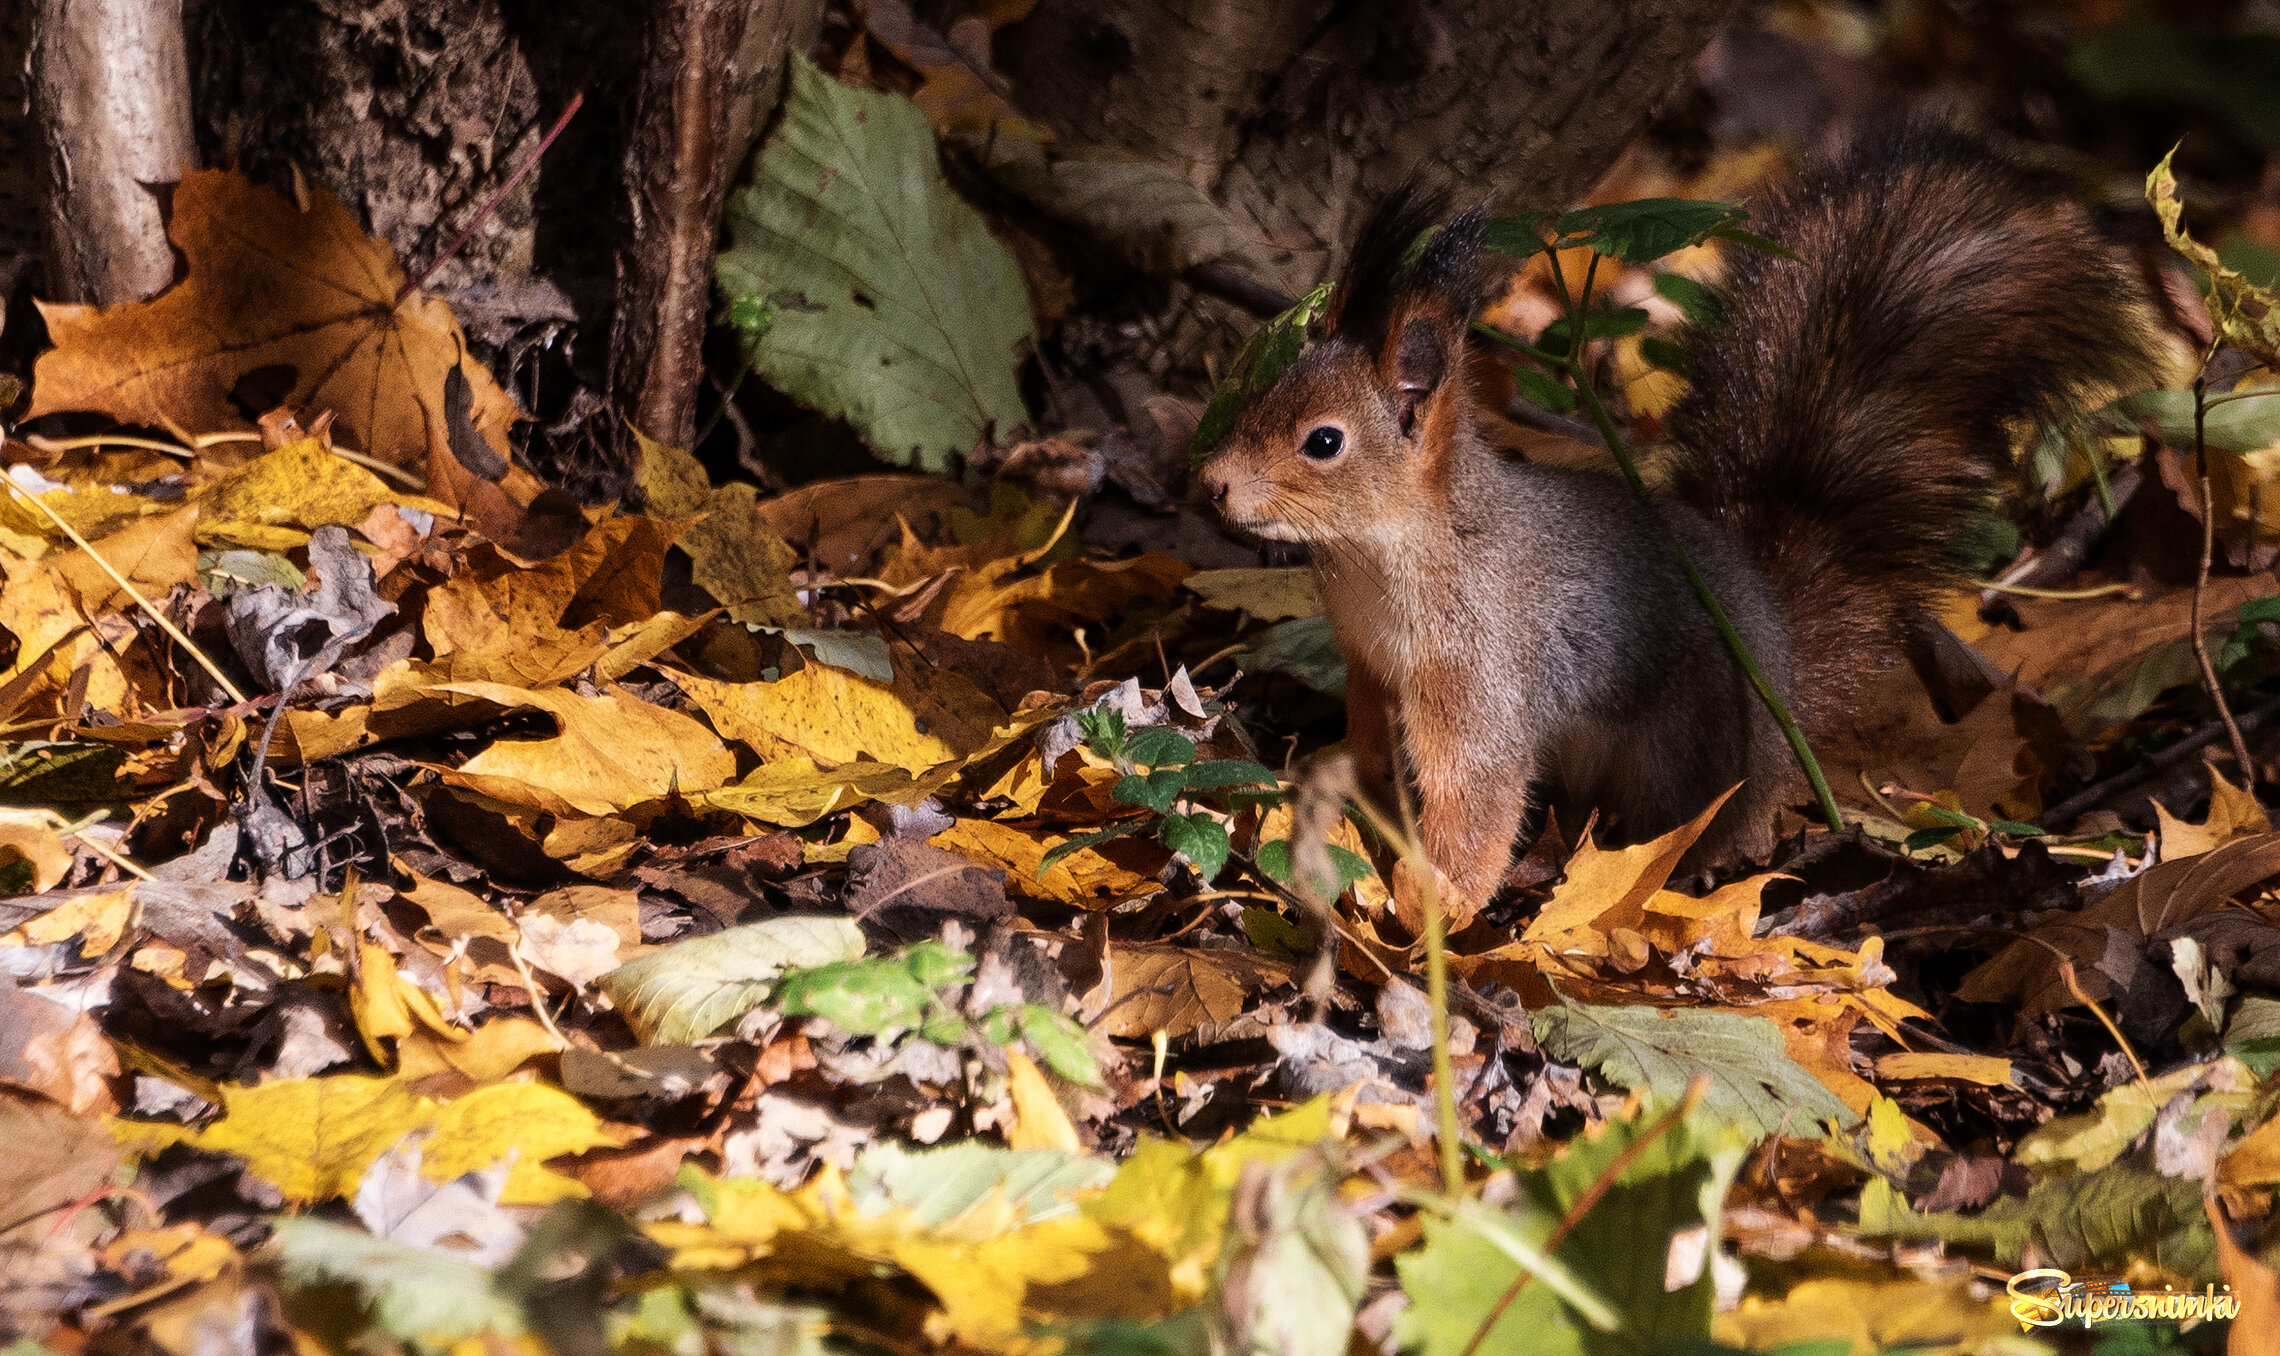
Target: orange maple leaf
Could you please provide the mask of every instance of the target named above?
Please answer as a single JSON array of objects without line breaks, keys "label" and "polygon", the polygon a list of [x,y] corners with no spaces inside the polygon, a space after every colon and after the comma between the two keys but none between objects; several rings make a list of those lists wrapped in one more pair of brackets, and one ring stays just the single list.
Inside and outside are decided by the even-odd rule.
[{"label": "orange maple leaf", "polygon": [[461,361],[465,345],[457,321],[444,301],[416,292],[401,298],[407,277],[388,247],[365,236],[345,207],[322,188],[300,187],[301,207],[233,171],[196,171],[174,189],[168,233],[188,261],[187,277],[150,301],[108,307],[39,303],[55,347],[37,359],[32,414],[92,410],[129,423],[184,426],[201,431],[252,428],[228,397],[239,381],[259,368],[282,366],[294,374],[286,402],[307,416],[331,408],[336,437],[375,458],[428,474],[431,494],[455,500],[449,486],[465,478],[450,452],[444,394],[447,375],[457,367],[470,383],[473,426],[503,454],[516,404],[478,363]]}]

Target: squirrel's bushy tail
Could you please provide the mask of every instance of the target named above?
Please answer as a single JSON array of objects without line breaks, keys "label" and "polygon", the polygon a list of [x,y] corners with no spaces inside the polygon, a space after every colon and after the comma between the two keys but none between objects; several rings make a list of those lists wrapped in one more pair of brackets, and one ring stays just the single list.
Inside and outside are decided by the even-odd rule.
[{"label": "squirrel's bushy tail", "polygon": [[1813,168],[1754,211],[1751,227],[1791,248],[1804,262],[1730,249],[1723,322],[1693,344],[1692,390],[1670,415],[1672,492],[1748,542],[1791,614],[1798,704],[1815,724],[1844,709],[1856,685],[1898,654],[1908,616],[1952,580],[1958,537],[2023,427],[2068,416],[2095,393],[2142,384],[2154,368],[2141,283],[2126,257],[2101,236],[2080,204],[2029,179],[1963,133],[1917,124],[1864,140],[1840,160]]}]

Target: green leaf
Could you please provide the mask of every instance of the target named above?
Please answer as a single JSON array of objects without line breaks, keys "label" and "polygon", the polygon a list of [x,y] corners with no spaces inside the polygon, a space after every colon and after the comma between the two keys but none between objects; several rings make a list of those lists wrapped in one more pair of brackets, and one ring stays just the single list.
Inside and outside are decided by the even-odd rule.
[{"label": "green leaf", "polygon": [[1147,826],[1144,821],[1134,821],[1076,836],[1046,852],[1041,859],[1037,874],[1040,879],[1055,865],[1066,857],[1078,851],[1139,832]]},{"label": "green leaf", "polygon": [[[1292,885],[1291,845],[1285,838],[1260,844],[1254,859],[1262,871],[1279,884]],[[1335,844],[1325,844],[1328,854],[1338,874],[1335,893],[1342,893],[1357,881],[1373,873],[1374,868],[1366,858]]]},{"label": "green leaf", "polygon": [[1643,338],[1640,347],[1641,356],[1651,365],[1662,370],[1683,374],[1689,370],[1689,354],[1684,347],[1670,340],[1654,336]]},{"label": "green leaf", "polygon": [[1902,844],[1904,850],[1911,853],[1919,852],[1945,844],[1964,830],[1958,827],[1937,826],[1916,831],[1908,835]]},{"label": "green leaf", "polygon": [[[1595,307],[1585,311],[1585,327],[1587,336],[1594,339],[1629,337],[1642,331],[1648,317],[1643,309],[1632,307]],[[1568,318],[1564,317],[1551,323],[1538,337],[1537,346],[1554,353],[1564,354],[1573,346],[1572,327]]]},{"label": "green leaf", "polygon": [[1125,718],[1121,709],[1110,707],[1095,707],[1076,712],[1075,717],[1081,734],[1093,752],[1104,759],[1114,761],[1123,754],[1126,730]]},{"label": "green leaf", "polygon": [[1280,781],[1273,771],[1254,761],[1237,759],[1216,759],[1188,764],[1184,771],[1185,788],[1191,791],[1220,790],[1231,787],[1255,786],[1276,787]]},{"label": "green leaf", "polygon": [[1227,378],[1220,383],[1198,424],[1191,442],[1191,461],[1200,464],[1226,434],[1245,400],[1270,386],[1280,373],[1305,348],[1310,326],[1325,307],[1333,285],[1324,282],[1291,308],[1265,323],[1239,350]]},{"label": "green leaf", "polygon": [[2134,1159],[2125,1159],[2085,1175],[2044,1178],[2021,1197],[2002,1197],[1973,1216],[1942,1213],[1912,1214],[1889,1221],[1884,1232],[1898,1238],[1939,1239],[1960,1247],[1991,1252],[1999,1263],[2014,1267],[2031,1247],[2041,1265],[2082,1271],[2093,1266],[2120,1267],[2139,1257],[2156,1257],[2167,1272],[2214,1277],[2214,1239],[2201,1205],[2202,1183],[2190,1177],[2168,1178]]},{"label": "green leaf", "polygon": [[283,1256],[285,1283],[294,1289],[333,1284],[353,1286],[370,1306],[372,1322],[390,1335],[427,1351],[440,1351],[487,1332],[512,1339],[525,1330],[521,1306],[495,1286],[492,1274],[446,1253],[374,1236],[356,1228],[313,1217],[284,1217],[270,1223]]},{"label": "green leaf", "polygon": [[[2237,453],[2253,452],[2280,442],[2280,387],[2272,395],[2226,401],[2204,407],[2202,436],[2207,446]],[[2194,398],[2191,390],[2147,390],[2121,398],[2105,408],[2132,431],[2140,419],[2153,421],[2168,446],[2189,452],[2194,447]]]},{"label": "green leaf", "polygon": [[1101,1076],[1084,1028],[1063,1014],[1036,1004],[1023,1004],[1018,1010],[1022,1036],[1045,1064],[1061,1077],[1080,1084],[1096,1087],[1101,1085]]},{"label": "green leaf", "polygon": [[1485,247],[1520,258],[1526,258],[1545,249],[1544,223],[1555,214],[1545,211],[1534,211],[1511,216],[1490,218],[1486,223],[1482,242]]},{"label": "green leaf", "polygon": [[1718,1115],[1763,1135],[1782,1133],[1801,1138],[1820,1137],[1824,1120],[1846,1126],[1859,1119],[1843,1101],[1787,1054],[1779,1028],[1765,1018],[1712,1010],[1590,1005],[1565,1001],[1532,1014],[1540,1044],[1551,1057],[1595,1070],[1622,1088],[1648,1091],[1675,1103],[1696,1073],[1708,1074],[1712,1082],[1705,1106]]},{"label": "green leaf", "polygon": [[766,1001],[777,978],[786,970],[861,958],[865,944],[860,929],[851,917],[794,916],[771,919],[680,942],[640,956],[602,977],[600,984],[645,1044],[685,1044],[704,1037]]},{"label": "green leaf", "polygon": [[1579,209],[1561,216],[1557,223],[1562,247],[1582,246],[1637,266],[1735,229],[1749,214],[1730,203],[1662,197],[1614,203]]},{"label": "green leaf", "polygon": [[1681,311],[1689,323],[1700,326],[1715,325],[1721,317],[1723,308],[1717,291],[1681,273],[1665,271],[1654,274],[1651,285],[1657,294]]},{"label": "green leaf", "polygon": [[1536,368],[1516,365],[1512,370],[1515,384],[1522,396],[1540,407],[1558,413],[1569,413],[1577,407],[1579,397],[1573,389]]},{"label": "green leaf", "polygon": [[786,1016],[820,1016],[850,1035],[879,1036],[887,1032],[913,1030],[925,1021],[933,996],[897,959],[881,959],[839,963],[786,973],[777,983],[776,1000]]},{"label": "green leaf", "polygon": [[1213,880],[1224,865],[1230,850],[1230,842],[1224,826],[1207,811],[1186,815],[1167,815],[1158,826],[1158,838],[1165,846],[1185,857],[1203,881]]},{"label": "green leaf", "polygon": [[1112,792],[1113,799],[1122,804],[1147,808],[1159,814],[1168,812],[1181,794],[1185,785],[1184,769],[1171,767],[1158,769],[1148,774],[1127,774],[1119,779]]},{"label": "green leaf", "polygon": [[1103,1189],[1116,1174],[1115,1163],[1052,1149],[1010,1150],[970,1139],[931,1150],[913,1150],[885,1140],[861,1152],[848,1174],[847,1185],[859,1209],[868,1216],[906,1207],[924,1229],[939,1230],[975,1208],[1001,1196],[1020,1210],[1022,1222],[1032,1223],[1076,1212],[1075,1196]]},{"label": "green leaf", "polygon": [[1326,616],[1309,616],[1282,622],[1260,633],[1250,649],[1237,658],[1243,673],[1281,672],[1330,697],[1343,697],[1347,673],[1343,657],[1339,651]]},{"label": "green leaf", "polygon": [[757,297],[775,309],[773,321],[748,339],[754,370],[776,388],[827,414],[847,419],[883,460],[941,471],[985,437],[1004,439],[1030,419],[1016,383],[1016,367],[1033,339],[1027,295],[1018,264],[977,213],[953,194],[942,176],[934,136],[926,116],[906,98],[845,87],[796,53],[780,125],[758,156],[752,181],[731,196],[725,213],[733,244],[718,260],[719,282],[732,307]]},{"label": "green leaf", "polygon": [[1152,726],[1133,733],[1127,741],[1125,754],[1132,764],[1151,768],[1185,764],[1193,760],[1196,754],[1196,746],[1193,741],[1166,726]]}]

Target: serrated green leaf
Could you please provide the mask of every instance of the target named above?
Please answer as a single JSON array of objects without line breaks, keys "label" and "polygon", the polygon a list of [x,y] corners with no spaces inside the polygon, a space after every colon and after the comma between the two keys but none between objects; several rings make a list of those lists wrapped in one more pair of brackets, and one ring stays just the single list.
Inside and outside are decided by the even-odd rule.
[{"label": "serrated green leaf", "polygon": [[1097,707],[1078,711],[1075,715],[1079,730],[1092,752],[1112,762],[1123,754],[1126,731],[1125,717],[1121,710],[1113,707]]},{"label": "serrated green leaf", "polygon": [[[1588,337],[1595,339],[1623,338],[1639,333],[1643,328],[1648,317],[1644,310],[1636,307],[1593,307],[1584,313],[1585,331]],[[1573,345],[1573,329],[1569,319],[1564,317],[1548,325],[1537,340],[1537,346],[1556,354],[1565,354]]]},{"label": "serrated green leaf", "polygon": [[860,929],[851,917],[793,916],[771,919],[680,942],[640,956],[602,977],[600,984],[645,1044],[684,1044],[703,1038],[767,1000],[777,979],[786,969],[822,965],[861,958],[865,943]]},{"label": "serrated green leaf", "polygon": [[1238,759],[1215,759],[1189,764],[1185,769],[1185,787],[1191,791],[1212,791],[1234,787],[1279,786],[1279,780],[1273,771],[1254,761]]},{"label": "serrated green leaf", "polygon": [[1641,340],[1640,351],[1642,358],[1652,366],[1665,371],[1683,374],[1689,369],[1689,355],[1684,347],[1670,340],[1654,336],[1649,336]]},{"label": "serrated green leaf", "polygon": [[1189,738],[1166,726],[1152,726],[1132,733],[1126,742],[1125,755],[1134,766],[1154,768],[1188,764],[1196,757],[1196,745]]},{"label": "serrated green leaf", "polygon": [[1292,619],[1267,628],[1236,661],[1245,674],[1275,672],[1286,674],[1330,697],[1344,696],[1347,670],[1326,616],[1319,615]]},{"label": "serrated green leaf", "polygon": [[827,414],[845,418],[884,460],[939,472],[985,437],[1005,438],[1030,419],[1016,383],[1016,367],[1034,338],[1023,277],[1010,251],[992,235],[981,216],[952,193],[941,173],[934,134],[925,114],[905,98],[843,86],[796,53],[781,121],[756,160],[752,182],[732,195],[725,213],[733,244],[718,260],[719,282],[735,314],[739,303],[759,299],[775,310],[771,324],[745,332],[755,371],[776,388]]},{"label": "serrated green leaf", "polygon": [[1048,1067],[1061,1077],[1083,1085],[1097,1087],[1101,1082],[1100,1071],[1091,1051],[1087,1034],[1083,1028],[1063,1014],[1035,1004],[1023,1004],[1018,1010],[1022,1036]]},{"label": "serrated green leaf", "polygon": [[1542,408],[1558,413],[1568,413],[1576,408],[1579,398],[1575,390],[1534,367],[1516,366],[1513,370],[1515,385],[1522,396]]},{"label": "serrated green leaf", "polygon": [[1238,352],[1227,378],[1220,383],[1199,422],[1191,443],[1191,462],[1198,464],[1219,444],[1246,399],[1270,386],[1285,366],[1304,350],[1310,326],[1325,307],[1333,285],[1324,282],[1289,309],[1270,320],[1251,336]]},{"label": "serrated green leaf", "polygon": [[1041,859],[1036,876],[1040,879],[1054,866],[1071,854],[1119,838],[1134,834],[1147,827],[1146,822],[1134,821],[1109,827],[1074,837],[1048,850]]},{"label": "serrated green leaf", "polygon": [[1697,325],[1713,325],[1720,318],[1722,307],[1717,293],[1711,288],[1681,273],[1665,271],[1653,275],[1652,286],[1657,294],[1680,310],[1688,322]]},{"label": "serrated green leaf", "polygon": [[521,1306],[497,1288],[491,1273],[445,1253],[374,1236],[359,1229],[313,1217],[285,1217],[272,1221],[273,1235],[281,1250],[286,1284],[297,1288],[328,1284],[353,1285],[370,1307],[373,1322],[390,1335],[426,1351],[444,1351],[460,1341],[489,1333],[511,1340],[525,1331]]},{"label": "serrated green leaf", "polygon": [[1561,247],[1586,247],[1630,264],[1644,264],[1684,248],[1699,244],[1723,228],[1729,228],[1748,218],[1746,212],[1730,203],[1662,197],[1598,205],[1569,212],[1557,219]]},{"label": "serrated green leaf", "polygon": [[1859,1117],[1822,1082],[1788,1056],[1779,1028],[1765,1018],[1712,1010],[1596,1005],[1566,1002],[1532,1013],[1539,1040],[1548,1056],[1595,1070],[1622,1088],[1648,1091],[1675,1103],[1698,1072],[1711,1079],[1706,1108],[1762,1136],[1777,1133],[1804,1138],[1820,1137],[1825,1120],[1848,1126]]},{"label": "serrated green leaf", "polygon": [[[1254,859],[1262,871],[1279,884],[1288,885],[1292,882],[1291,846],[1288,840],[1277,839],[1260,845]],[[1326,850],[1339,876],[1334,893],[1342,893],[1355,882],[1373,873],[1374,868],[1366,858],[1335,844],[1325,844]]]},{"label": "serrated green leaf", "polygon": [[1209,813],[1197,812],[1189,815],[1167,815],[1158,826],[1158,838],[1165,846],[1185,857],[1204,881],[1213,880],[1223,866],[1230,851],[1229,838],[1223,825]]},{"label": "serrated green leaf", "polygon": [[1127,774],[1119,779],[1112,791],[1112,798],[1120,804],[1147,808],[1160,814],[1168,812],[1185,788],[1184,768],[1167,767],[1145,774]]},{"label": "serrated green leaf", "polygon": [[1526,258],[1545,249],[1544,223],[1555,214],[1545,211],[1534,211],[1515,215],[1491,218],[1486,222],[1482,242],[1484,247],[1521,258]]},{"label": "serrated green leaf", "polygon": [[838,963],[786,972],[777,982],[774,999],[786,1016],[820,1016],[848,1034],[866,1036],[913,1029],[924,1023],[934,994],[913,978],[908,968],[895,958]]}]

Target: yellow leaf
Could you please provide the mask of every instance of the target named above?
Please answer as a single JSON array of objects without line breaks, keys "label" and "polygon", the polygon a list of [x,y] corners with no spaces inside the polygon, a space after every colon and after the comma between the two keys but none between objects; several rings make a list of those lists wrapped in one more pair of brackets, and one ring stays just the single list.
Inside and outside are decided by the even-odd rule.
[{"label": "yellow leaf", "polygon": [[545,1159],[616,1144],[591,1111],[562,1090],[535,1083],[503,1083],[481,1088],[444,1106],[434,1118],[432,1135],[423,1148],[422,1175],[440,1183],[493,1166],[514,1152],[515,1160],[499,1199],[503,1205],[537,1205],[587,1194],[584,1187],[572,1179],[544,1170]]},{"label": "yellow leaf", "polygon": [[561,1049],[560,1043],[539,1023],[527,1018],[511,1017],[494,1019],[459,1041],[444,1039],[427,1030],[417,1030],[397,1043],[398,1074],[406,1083],[418,1084],[422,1079],[453,1072],[476,1084],[495,1083],[534,1057]]},{"label": "yellow leaf", "polygon": [[351,1012],[364,1042],[373,1059],[385,1067],[391,1062],[391,1052],[381,1041],[407,1036],[416,1028],[405,1003],[394,958],[385,948],[366,940],[359,945],[359,973],[350,993]]},{"label": "yellow leaf", "polygon": [[2280,370],[2280,301],[2236,270],[2226,267],[2216,251],[2191,239],[2182,224],[2183,207],[2171,167],[2175,148],[2147,177],[2146,195],[2161,221],[2165,236],[2170,246],[2196,265],[2207,278],[2206,306],[2223,339],[2264,366]]},{"label": "yellow leaf", "polygon": [[1993,1087],[2008,1086],[2012,1078],[2012,1062],[2006,1058],[1935,1053],[1900,1052],[1879,1057],[1876,1064],[1878,1078],[1886,1080],[1939,1079],[1966,1082]]},{"label": "yellow leaf", "polygon": [[633,431],[640,454],[638,478],[653,513],[700,520],[677,543],[692,561],[692,581],[726,607],[736,622],[782,627],[807,626],[811,622],[791,583],[789,571],[800,563],[799,553],[786,543],[758,508],[756,488],[739,482],[715,490],[699,462],[688,452]]},{"label": "yellow leaf", "polygon": [[258,1087],[222,1086],[223,1117],[203,1128],[112,1120],[113,1133],[127,1153],[148,1155],[176,1142],[245,1158],[248,1170],[293,1201],[305,1203],[353,1194],[364,1170],[409,1132],[432,1123],[435,1104],[407,1093],[397,1080],[352,1076],[278,1081]]},{"label": "yellow leaf", "polygon": [[959,819],[953,826],[928,840],[932,845],[956,851],[977,861],[1004,868],[1009,889],[1093,910],[1105,909],[1161,892],[1168,887],[1154,878],[1122,867],[1088,847],[1065,856],[1040,878],[1037,870],[1046,853],[1073,835],[1026,831],[990,820]]},{"label": "yellow leaf", "polygon": [[527,688],[545,687],[586,669],[610,649],[609,627],[639,623],[658,613],[664,553],[684,524],[621,515],[596,522],[572,547],[529,568],[492,547],[470,551],[458,576],[429,592],[421,626],[436,656],[438,675],[457,682],[486,681]]},{"label": "yellow leaf", "polygon": [[2160,831],[2160,860],[2167,862],[2211,852],[2238,837],[2270,832],[2273,827],[2265,811],[2252,794],[2229,783],[2211,761],[2207,766],[2211,783],[2211,802],[2202,824],[2189,824],[2171,815],[2157,799],[2154,803]]},{"label": "yellow leaf", "polygon": [[89,614],[125,610],[135,605],[96,558],[123,576],[147,598],[157,601],[177,584],[196,583],[197,549],[193,538],[200,511],[193,506],[167,514],[145,517],[122,529],[91,543],[92,550],[73,550],[47,559],[78,595]]},{"label": "yellow leaf", "polygon": [[330,524],[355,527],[380,505],[400,506],[450,517],[452,510],[439,501],[393,489],[373,472],[330,451],[314,438],[303,438],[266,453],[207,486],[196,495],[201,511],[196,533],[199,542],[284,551],[305,543],[314,528]]},{"label": "yellow leaf", "polygon": [[956,774],[957,764],[947,764],[939,776],[915,777],[900,768],[880,763],[850,763],[834,769],[820,769],[810,758],[794,757],[764,764],[737,783],[709,792],[703,798],[705,803],[765,823],[786,827],[803,827],[829,815],[875,800],[896,804],[915,804]]},{"label": "yellow leaf", "polygon": [[824,764],[848,764],[864,759],[918,773],[967,756],[987,743],[1006,716],[1004,710],[960,674],[907,662],[892,686],[832,666],[814,662],[774,683],[726,683],[694,676],[677,679],[686,694],[699,705],[724,737],[746,744],[766,760],[805,756]]},{"label": "yellow leaf", "polygon": [[1568,862],[1565,879],[1523,934],[1522,940],[1561,950],[1579,949],[1603,955],[1606,930],[1618,927],[1639,929],[1645,905],[1667,882],[1673,870],[1725,802],[1730,790],[1689,823],[1647,843],[1619,849],[1600,849],[1588,835]]},{"label": "yellow leaf", "polygon": [[677,792],[691,796],[719,787],[734,772],[734,758],[700,723],[675,711],[645,703],[614,689],[589,698],[562,689],[526,690],[488,683],[446,684],[444,690],[513,707],[536,708],[556,718],[560,733],[546,740],[499,740],[456,770],[439,770],[443,781],[506,801],[560,814],[609,815]]},{"label": "yellow leaf", "polygon": [[1008,1090],[1016,1119],[1006,1133],[1008,1144],[1015,1149],[1052,1148],[1075,1154],[1083,1149],[1071,1122],[1036,1063],[1018,1049],[1005,1050],[1009,1067]]},{"label": "yellow leaf", "polygon": [[134,889],[131,885],[69,897],[55,907],[25,922],[22,927],[8,936],[21,939],[14,944],[44,946],[80,937],[80,954],[84,957],[100,956],[116,945],[135,913]]},{"label": "yellow leaf", "polygon": [[1712,1316],[1712,1336],[1720,1343],[1755,1351],[1817,1341],[1849,1341],[1855,1354],[1910,1349],[1987,1352],[2011,1349],[2020,1331],[2000,1290],[1985,1299],[1973,1299],[1971,1277],[1934,1281],[1811,1280],[1798,1285],[1779,1298],[1747,1293],[1736,1310]]},{"label": "yellow leaf", "polygon": [[364,1170],[414,1130],[433,1131],[423,1155],[423,1171],[430,1180],[443,1181],[515,1157],[502,1201],[533,1205],[584,1193],[578,1183],[544,1171],[543,1159],[613,1143],[594,1116],[567,1094],[533,1084],[503,1084],[479,1090],[446,1106],[408,1092],[401,1078],[334,1077],[277,1081],[258,1087],[224,1085],[219,1090],[225,1114],[202,1129],[113,1119],[107,1124],[125,1152],[144,1157],[175,1143],[243,1157],[249,1171],[293,1201],[305,1203],[354,1195]]}]

